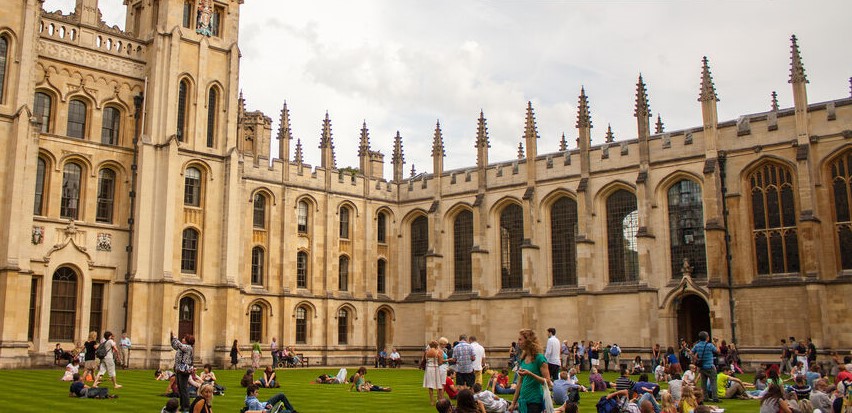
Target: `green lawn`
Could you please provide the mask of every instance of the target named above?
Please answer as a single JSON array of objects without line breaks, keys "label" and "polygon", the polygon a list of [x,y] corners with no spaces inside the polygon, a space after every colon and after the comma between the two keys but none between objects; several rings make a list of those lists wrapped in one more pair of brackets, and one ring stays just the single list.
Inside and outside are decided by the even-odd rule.
[{"label": "green lawn", "polygon": [[[131,370],[118,372],[119,383],[125,387],[118,390],[113,390],[110,383],[105,384],[111,393],[119,394],[119,399],[107,400],[77,399],[67,397],[69,384],[61,381],[62,371],[58,369],[48,370],[0,370],[0,382],[7,386],[0,402],[0,411],[19,412],[42,412],[85,413],[113,411],[118,412],[159,412],[167,399],[161,396],[166,387],[166,382],[154,380],[152,370]],[[321,373],[336,374],[338,368],[278,370],[278,375],[282,380],[282,389],[260,389],[261,401],[280,391],[284,392],[299,411],[304,413],[325,412],[378,412],[389,413],[412,412],[436,412],[429,404],[427,392],[422,387],[422,371],[414,369],[369,369],[367,378],[376,384],[393,387],[393,391],[389,393],[357,393],[348,391],[348,385],[322,385],[312,384],[313,379]],[[226,395],[214,397],[213,410],[218,413],[230,412],[235,413],[243,406],[245,390],[238,385],[243,371],[220,371],[215,371],[221,384],[227,387]],[[720,405],[729,413],[758,411],[758,401],[725,400]],[[595,403],[604,393],[581,393],[581,412],[595,412]],[[615,373],[609,373],[604,376],[608,380],[615,380]],[[588,375],[584,374],[579,377],[582,382],[587,382]],[[349,375],[354,373],[355,368],[349,368]],[[742,379],[751,380],[749,375]]]}]

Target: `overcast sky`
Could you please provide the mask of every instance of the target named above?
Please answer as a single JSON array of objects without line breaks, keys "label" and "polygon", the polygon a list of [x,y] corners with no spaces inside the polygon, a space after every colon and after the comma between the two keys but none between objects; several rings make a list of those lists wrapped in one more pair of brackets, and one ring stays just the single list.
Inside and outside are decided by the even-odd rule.
[{"label": "overcast sky", "polygon": [[[445,170],[475,166],[476,121],[482,109],[488,122],[492,162],[514,160],[522,137],[527,100],[533,103],[539,132],[538,154],[556,152],[561,134],[566,133],[570,148],[576,147],[576,104],[581,85],[585,85],[593,120],[593,143],[601,143],[610,122],[617,140],[636,138],[636,122],[633,113],[637,76],[641,72],[647,84],[652,112],[661,115],[668,131],[700,126],[699,85],[701,58],[708,55],[719,98],[719,121],[768,110],[771,92],[777,90],[781,107],[793,106],[789,84],[790,34],[797,34],[808,79],[809,101],[816,102],[849,97],[852,72],[852,36],[849,31],[852,1],[495,1],[460,0],[314,1],[246,0],[240,11],[241,84],[248,110],[261,110],[273,119],[273,139],[277,133],[279,113],[284,100],[288,101],[294,138],[301,138],[307,164],[320,164],[318,145],[325,111],[331,116],[338,166],[358,166],[357,149],[362,121],[367,121],[373,149],[385,153],[385,178],[389,180],[393,137],[398,130],[403,137],[407,176],[413,162],[418,172],[432,172],[431,145],[436,121],[440,120],[447,151]],[[121,0],[100,0],[106,23],[124,26],[125,12]],[[45,10],[73,11],[74,0],[46,0]]]}]

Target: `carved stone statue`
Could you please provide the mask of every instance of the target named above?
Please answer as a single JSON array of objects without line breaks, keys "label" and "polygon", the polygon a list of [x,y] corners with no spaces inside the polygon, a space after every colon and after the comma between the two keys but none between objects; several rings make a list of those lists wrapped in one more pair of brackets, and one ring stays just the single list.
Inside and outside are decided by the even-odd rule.
[{"label": "carved stone statue", "polygon": [[212,0],[198,0],[196,32],[209,37],[212,33],[211,21],[213,12]]},{"label": "carved stone statue", "polygon": [[689,260],[688,258],[684,258],[683,260],[683,264],[681,268],[681,272],[684,277],[690,277],[690,279],[694,268],[689,264]]}]

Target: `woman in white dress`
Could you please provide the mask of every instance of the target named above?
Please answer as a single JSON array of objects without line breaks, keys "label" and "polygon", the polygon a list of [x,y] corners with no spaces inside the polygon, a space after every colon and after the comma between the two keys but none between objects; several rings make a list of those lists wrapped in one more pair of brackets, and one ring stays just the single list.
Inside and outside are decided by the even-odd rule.
[{"label": "woman in white dress", "polygon": [[446,379],[445,372],[443,375],[445,379],[441,380],[441,366],[444,356],[443,351],[438,348],[438,342],[434,340],[429,343],[429,346],[425,353],[426,362],[423,383],[423,387],[428,389],[429,396],[431,405],[435,405],[436,401],[434,397],[434,390],[437,390],[437,401],[443,397],[443,386]]}]

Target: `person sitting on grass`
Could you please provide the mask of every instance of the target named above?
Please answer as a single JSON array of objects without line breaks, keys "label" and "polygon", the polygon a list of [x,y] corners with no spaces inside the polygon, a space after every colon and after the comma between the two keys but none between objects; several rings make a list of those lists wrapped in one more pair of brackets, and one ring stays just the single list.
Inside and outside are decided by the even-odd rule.
[{"label": "person sitting on grass", "polygon": [[580,391],[581,386],[578,385],[569,380],[569,373],[563,370],[560,374],[557,380],[553,381],[552,394],[554,405],[561,405],[568,401],[569,401],[569,393]]},{"label": "person sitting on grass", "polygon": [[59,380],[66,381],[73,381],[73,375],[79,373],[79,361],[75,358],[67,365],[63,377]]},{"label": "person sitting on grass", "polygon": [[102,399],[113,398],[117,398],[117,395],[108,395],[108,389],[104,388],[94,388],[90,387],[84,383],[79,373],[75,373],[72,377],[73,381],[69,389],[69,397]]},{"label": "person sitting on grass", "polygon": [[177,398],[170,398],[166,403],[164,407],[162,408],[160,413],[176,413],[178,412],[179,404],[179,399]]},{"label": "person sitting on grass", "polygon": [[577,404],[578,403],[570,402],[566,402],[566,403],[559,407],[554,410],[554,413],[579,413],[579,408]]},{"label": "person sitting on grass", "polygon": [[465,388],[460,391],[457,397],[456,413],[487,413],[482,402],[476,400],[472,390]]},{"label": "person sitting on grass", "polygon": [[633,367],[630,374],[632,375],[636,375],[640,374],[644,372],[644,365],[640,356],[638,354],[634,359],[633,363]]},{"label": "person sitting on grass", "polygon": [[208,384],[204,384],[198,389],[196,397],[190,406],[190,413],[212,413],[213,386]]},{"label": "person sitting on grass", "polygon": [[456,372],[452,369],[448,369],[447,376],[446,380],[443,386],[443,390],[446,395],[448,399],[456,399],[458,394],[458,390],[455,384]]},{"label": "person sitting on grass", "polygon": [[248,386],[246,393],[245,406],[246,412],[258,412],[267,413],[274,408],[277,404],[282,403],[285,409],[282,413],[296,413],[295,409],[289,401],[284,393],[279,393],[264,402],[258,400],[258,391],[259,387],[255,383]]},{"label": "person sitting on grass", "polygon": [[326,374],[322,374],[314,381],[318,384],[343,384],[346,379],[347,372],[347,368],[341,368],[338,372],[336,376],[331,376]]},{"label": "person sitting on grass", "polygon": [[599,391],[603,391],[607,389],[615,387],[615,384],[610,382],[605,381],[602,376],[599,372],[597,368],[591,368],[589,378],[590,386],[589,391],[594,392]]},{"label": "person sitting on grass", "polygon": [[392,388],[375,385],[365,379],[365,375],[367,374],[367,368],[362,366],[358,370],[354,376],[352,385],[350,387],[350,392],[354,389],[359,392],[374,392],[378,391],[385,392],[390,392]]},{"label": "person sitting on grass", "polygon": [[474,398],[483,405],[487,413],[506,413],[509,405],[508,401],[499,397],[490,391],[482,389],[482,385],[479,383],[475,383],[473,387],[474,394]]},{"label": "person sitting on grass", "polygon": [[684,384],[690,385],[690,386],[695,384],[696,376],[696,372],[697,368],[695,364],[689,364],[687,369],[684,373],[682,379],[683,377]]},{"label": "person sitting on grass", "polygon": [[794,385],[790,387],[791,391],[795,392],[798,400],[809,399],[812,389],[811,387],[807,385],[805,376],[800,375],[795,377]]},{"label": "person sitting on grass", "polygon": [[492,393],[499,394],[514,394],[516,385],[514,382],[511,386],[508,382],[508,370],[505,368],[503,368],[500,373],[493,376],[489,381],[488,386]]},{"label": "person sitting on grass", "polygon": [[267,365],[259,382],[260,387],[267,388],[276,388],[281,387],[277,380],[275,371],[269,366]]},{"label": "person sitting on grass", "polygon": [[[733,398],[748,399],[752,398],[747,394],[743,383],[740,379],[733,377],[733,373],[730,366],[725,366],[723,372],[717,375],[717,396],[720,398],[735,399]],[[811,392],[809,388],[807,392]]]},{"label": "person sitting on grass", "polygon": [[626,365],[622,365],[620,373],[620,377],[616,380],[615,385],[615,390],[627,390],[632,389],[635,383],[629,378],[628,371]]},{"label": "person sitting on grass", "polygon": [[436,401],[435,406],[438,413],[455,413],[455,409],[449,399],[442,398]]},{"label": "person sitting on grass", "polygon": [[680,413],[691,413],[698,406],[698,402],[696,398],[695,393],[694,387],[689,385],[685,385],[682,390],[681,398],[679,404]]},{"label": "person sitting on grass", "polygon": [[240,382],[241,386],[246,388],[253,384],[260,384],[259,381],[255,381],[253,377],[253,372],[255,371],[251,368],[248,368],[245,373]]},{"label": "person sitting on grass", "polygon": [[154,375],[156,380],[163,381],[168,381],[171,377],[175,376],[173,371],[166,369],[160,368],[155,371]]}]

